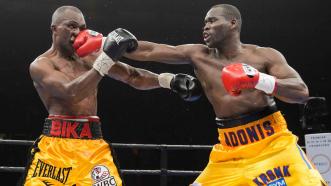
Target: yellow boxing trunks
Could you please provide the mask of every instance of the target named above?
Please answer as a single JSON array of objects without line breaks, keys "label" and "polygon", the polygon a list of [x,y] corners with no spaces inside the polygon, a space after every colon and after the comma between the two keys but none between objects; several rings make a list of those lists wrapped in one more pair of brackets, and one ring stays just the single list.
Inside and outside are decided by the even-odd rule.
[{"label": "yellow boxing trunks", "polygon": [[102,139],[101,124],[98,117],[94,116],[68,116],[50,115],[45,121],[43,133],[36,141],[32,147],[25,175],[25,186],[46,186],[51,185],[56,186],[60,185],[73,186],[122,186],[122,181],[117,168],[114,162],[110,146],[106,141]]},{"label": "yellow boxing trunks", "polygon": [[218,127],[219,139],[220,143],[213,146],[210,156],[209,163],[192,185],[193,186],[317,186],[326,185],[318,171],[314,168],[301,149],[297,144],[297,137],[288,130],[286,122],[281,113],[275,106],[266,108],[260,112],[244,115],[238,118],[216,119],[216,123]]}]

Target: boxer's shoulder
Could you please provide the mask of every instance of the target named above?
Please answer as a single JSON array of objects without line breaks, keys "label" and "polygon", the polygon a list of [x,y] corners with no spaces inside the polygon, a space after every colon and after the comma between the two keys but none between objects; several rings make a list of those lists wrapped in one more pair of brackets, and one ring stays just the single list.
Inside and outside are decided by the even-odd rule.
[{"label": "boxer's shoulder", "polygon": [[53,64],[52,60],[53,62],[54,55],[51,54],[54,53],[50,48],[49,50],[48,50],[36,57],[32,63],[29,65],[35,66],[49,64],[47,65],[51,65]]},{"label": "boxer's shoulder", "polygon": [[55,68],[55,67],[52,61],[49,57],[43,56],[38,56],[30,65],[30,71],[37,70],[41,70],[47,68],[45,69],[51,68]]},{"label": "boxer's shoulder", "polygon": [[54,62],[50,56],[44,53],[44,54],[39,55],[34,61],[30,63],[29,70],[31,76],[33,80],[36,80],[41,78],[45,76],[43,75],[50,74],[50,72],[57,69],[55,64],[54,63]]},{"label": "boxer's shoulder", "polygon": [[257,61],[263,62],[270,61],[270,57],[274,54],[276,50],[269,47],[264,47],[256,45],[250,44],[243,44],[242,47],[243,48],[242,52],[243,54],[247,60],[246,64],[247,63],[250,63],[247,61],[254,61],[254,63],[259,62]]},{"label": "boxer's shoulder", "polygon": [[205,45],[201,44],[188,44],[184,45],[180,45],[182,46],[182,50],[186,56],[190,58],[192,60],[194,58],[199,57],[197,58],[202,57],[206,55],[209,55],[213,49],[210,48]]},{"label": "boxer's shoulder", "polygon": [[279,55],[280,53],[280,52],[273,48],[269,47],[265,47],[254,45],[246,45],[248,46],[244,48],[248,49],[246,50],[256,55],[260,55],[258,56],[269,58],[274,56],[275,55]]},{"label": "boxer's shoulder", "polygon": [[187,47],[187,50],[193,53],[205,53],[205,54],[209,53],[211,48],[207,47],[206,45],[200,44],[189,44],[185,45],[189,47]]}]

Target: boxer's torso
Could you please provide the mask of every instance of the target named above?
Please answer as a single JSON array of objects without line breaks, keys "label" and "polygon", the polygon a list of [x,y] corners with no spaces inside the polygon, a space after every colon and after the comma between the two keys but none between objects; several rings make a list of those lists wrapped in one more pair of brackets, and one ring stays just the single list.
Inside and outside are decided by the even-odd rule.
[{"label": "boxer's torso", "polygon": [[274,101],[272,97],[268,96],[263,92],[253,89],[242,91],[241,95],[237,96],[232,96],[228,94],[224,88],[221,78],[221,72],[224,66],[228,65],[228,64],[237,62],[249,64],[262,72],[266,72],[267,59],[260,50],[261,48],[254,45],[242,45],[242,51],[232,59],[226,59],[222,54],[218,54],[216,50],[205,47],[191,55],[191,59],[195,68],[195,72],[202,85],[203,88],[206,95],[214,109],[216,116],[220,118],[225,117],[234,117],[244,113],[254,112],[268,105],[272,105]]},{"label": "boxer's torso", "polygon": [[[96,115],[97,109],[97,89],[93,90],[93,93],[88,96],[80,101],[75,103],[60,98],[55,96],[53,92],[42,87],[38,83],[34,82],[34,85],[38,93],[49,113],[49,114],[60,115]],[[64,76],[69,82],[75,79],[90,69],[84,62],[78,59],[67,59],[54,54],[49,50],[37,58],[36,60],[43,58],[45,59],[38,61],[48,63],[53,67],[55,71],[59,72],[62,77]]]}]

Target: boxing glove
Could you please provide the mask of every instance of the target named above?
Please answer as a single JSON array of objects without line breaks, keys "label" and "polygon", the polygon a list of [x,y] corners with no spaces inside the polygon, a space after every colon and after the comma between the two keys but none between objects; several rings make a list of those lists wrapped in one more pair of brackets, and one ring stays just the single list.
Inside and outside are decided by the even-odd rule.
[{"label": "boxing glove", "polygon": [[84,57],[95,52],[99,51],[102,45],[103,34],[102,36],[102,34],[92,30],[85,29],[78,34],[74,41],[73,46],[77,55],[80,57]]},{"label": "boxing glove", "polygon": [[263,73],[259,72],[258,70],[251,66],[246,64],[240,63],[235,63],[227,66],[222,69],[221,78],[222,81],[225,89],[230,95],[236,96],[240,95],[242,89],[251,89],[255,88],[256,89],[261,90],[268,94],[272,94],[276,89],[276,78],[273,76]]},{"label": "boxing glove", "polygon": [[103,51],[98,57],[93,64],[93,68],[99,72],[99,74],[103,76],[107,74],[112,65],[114,65],[114,61],[116,61],[122,56],[124,52],[131,52],[137,48],[137,41],[135,37],[131,33],[124,29],[117,29],[109,34],[106,38],[103,38],[102,34],[91,30],[86,29],[80,32],[76,38],[73,44],[74,49],[79,57],[84,57],[87,55],[98,52],[102,47]]},{"label": "boxing glove", "polygon": [[103,47],[103,51],[110,57],[114,60],[116,61],[117,60],[122,56],[124,52],[131,52],[135,50],[138,46],[138,43],[136,37],[128,31],[124,29],[120,28],[117,29],[109,33],[105,41],[105,43]]},{"label": "boxing glove", "polygon": [[179,74],[163,73],[158,76],[159,83],[161,87],[170,89],[174,92],[178,94],[183,100],[188,101],[194,101],[200,98],[202,93],[202,89],[200,84],[198,80],[195,78],[189,75],[185,74]]}]

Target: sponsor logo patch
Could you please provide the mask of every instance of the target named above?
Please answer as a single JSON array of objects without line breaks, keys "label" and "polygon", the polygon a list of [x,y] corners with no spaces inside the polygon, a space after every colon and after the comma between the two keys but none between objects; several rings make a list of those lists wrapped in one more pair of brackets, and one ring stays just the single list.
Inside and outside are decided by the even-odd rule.
[{"label": "sponsor logo patch", "polygon": [[116,40],[114,41],[118,44],[125,38],[123,37],[116,32],[117,31],[111,31],[113,32],[109,33],[109,37],[110,37],[114,40]]},{"label": "sponsor logo patch", "polygon": [[282,178],[280,179],[275,181],[268,184],[267,186],[287,186],[286,182],[285,182],[284,178]]},{"label": "sponsor logo patch", "polygon": [[48,181],[44,180],[42,181],[45,185],[46,186],[53,186],[55,184],[53,184]]},{"label": "sponsor logo patch", "polygon": [[243,64],[243,69],[247,76],[251,78],[254,77],[257,73],[255,69],[251,66],[246,64]]},{"label": "sponsor logo patch", "polygon": [[114,177],[110,175],[110,173],[107,167],[103,165],[98,165],[94,167],[91,172],[91,176],[93,180],[94,181],[93,186],[117,186],[117,184]]},{"label": "sponsor logo patch", "polygon": [[89,34],[93,36],[98,36],[100,34],[97,32],[92,30],[88,30]]},{"label": "sponsor logo patch", "polygon": [[284,165],[286,166],[281,166],[270,169],[265,172],[260,174],[259,176],[252,180],[257,186],[265,186],[263,185],[272,186],[287,186],[284,178],[286,177],[290,177],[291,175],[290,171],[289,170],[289,165]]},{"label": "sponsor logo patch", "polygon": [[[53,165],[45,163],[39,159],[38,160],[33,172],[32,177],[47,177],[58,181],[64,184],[67,182],[69,176],[72,169],[72,167],[57,167]],[[46,180],[45,184],[49,184]]]}]

